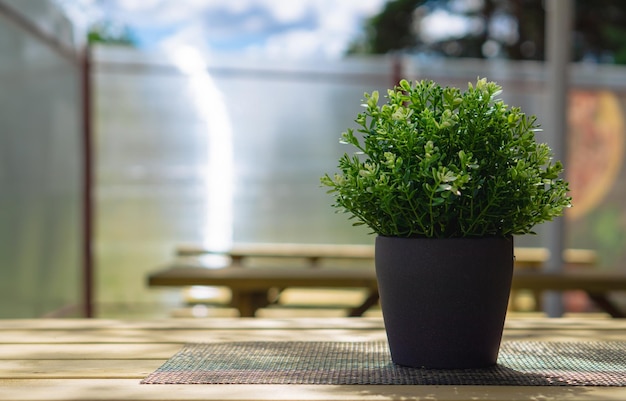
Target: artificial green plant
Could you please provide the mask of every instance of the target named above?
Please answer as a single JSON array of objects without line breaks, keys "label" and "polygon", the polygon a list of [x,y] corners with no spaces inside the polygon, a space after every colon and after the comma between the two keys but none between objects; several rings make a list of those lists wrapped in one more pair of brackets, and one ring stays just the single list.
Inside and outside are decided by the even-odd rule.
[{"label": "artificial green plant", "polygon": [[342,143],[354,146],[354,154],[344,154],[339,161],[339,172],[333,175],[325,174],[320,180],[335,197],[335,207],[350,214],[356,225],[366,224],[375,233],[383,236],[440,238],[463,237],[507,236],[531,233],[535,225],[561,215],[571,204],[567,182],[560,177],[563,170],[561,162],[552,160],[553,154],[548,145],[536,141],[535,132],[539,131],[535,116],[527,116],[518,107],[510,107],[497,98],[501,91],[500,85],[480,78],[475,85],[469,83],[466,92],[454,87],[443,87],[432,81],[410,82],[403,80],[386,95],[387,101],[380,107],[378,91],[365,95],[365,110],[356,117],[357,130],[349,129],[342,135]]}]

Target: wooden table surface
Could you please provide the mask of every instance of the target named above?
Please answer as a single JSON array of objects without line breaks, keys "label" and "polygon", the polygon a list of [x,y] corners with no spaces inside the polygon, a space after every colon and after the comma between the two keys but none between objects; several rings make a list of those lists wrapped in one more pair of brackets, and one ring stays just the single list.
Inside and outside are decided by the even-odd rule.
[{"label": "wooden table surface", "polygon": [[[173,319],[154,321],[133,321],[72,319],[0,320],[0,400],[291,400],[567,400],[626,400],[626,388],[610,387],[531,387],[485,386],[297,385],[140,385],[139,381],[156,369],[188,342],[262,341],[355,341],[384,340],[386,335],[380,318],[222,319]],[[503,340],[602,341],[617,340],[626,342],[626,319],[578,319],[508,318]]]}]

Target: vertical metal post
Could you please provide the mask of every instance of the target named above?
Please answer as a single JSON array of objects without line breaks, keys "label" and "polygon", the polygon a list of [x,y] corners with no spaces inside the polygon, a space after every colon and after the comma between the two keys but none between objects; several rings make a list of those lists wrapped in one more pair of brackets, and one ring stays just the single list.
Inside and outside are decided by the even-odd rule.
[{"label": "vertical metal post", "polygon": [[[545,117],[547,132],[551,134],[551,145],[556,160],[565,160],[567,145],[566,139],[567,129],[567,104],[569,80],[569,66],[571,58],[571,30],[574,4],[573,0],[546,0],[546,65],[547,111]],[[564,218],[559,218],[554,221],[546,224],[545,239],[546,246],[550,253],[550,257],[545,266],[546,271],[560,271],[563,267],[563,258],[565,223]],[[560,293],[548,292],[544,296],[544,312],[550,317],[561,317],[565,311]]]},{"label": "vertical metal post", "polygon": [[85,43],[82,56],[81,70],[82,78],[81,86],[82,90],[81,95],[82,99],[83,148],[82,211],[82,271],[83,281],[82,294],[83,316],[89,318],[94,317],[93,306],[93,288],[94,284],[93,259],[93,154],[92,131],[92,113],[91,109],[92,103],[91,60],[91,49],[89,43]]}]

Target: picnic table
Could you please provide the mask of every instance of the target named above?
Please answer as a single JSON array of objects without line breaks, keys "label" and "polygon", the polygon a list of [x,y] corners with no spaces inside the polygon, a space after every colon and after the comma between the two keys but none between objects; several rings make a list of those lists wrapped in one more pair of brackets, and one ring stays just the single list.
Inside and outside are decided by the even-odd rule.
[{"label": "picnic table", "polygon": [[[377,282],[372,263],[365,264],[362,268],[352,268],[320,267],[322,261],[342,259],[356,261],[373,261],[374,248],[367,245],[246,244],[236,246],[227,252],[210,250],[199,247],[187,246],[180,247],[176,252],[180,259],[160,270],[148,275],[148,286],[227,286],[232,292],[231,306],[237,309],[242,317],[254,317],[257,310],[270,304],[269,293],[277,288],[365,288],[369,292],[362,303],[348,311],[349,316],[361,316],[378,302]],[[515,248],[515,269],[512,288],[516,290],[527,289],[537,293],[549,290],[563,291],[570,290],[584,290],[591,300],[602,310],[614,317],[626,317],[626,313],[609,297],[611,292],[626,291],[626,275],[580,268],[594,266],[596,259],[595,251],[580,249],[566,249],[563,256],[566,266],[579,269],[557,272],[544,272],[539,269],[550,255],[545,248],[520,248]],[[262,258],[306,259],[307,264],[295,266],[243,268],[247,259]],[[195,257],[204,254],[225,255],[231,259],[230,266],[213,270],[202,265]]]},{"label": "picnic table", "polygon": [[[228,250],[214,249],[192,244],[182,245],[176,248],[176,256],[183,257],[193,257],[203,255],[224,255],[231,259],[231,266],[241,266],[246,260],[256,258],[266,258],[305,259],[311,267],[319,266],[321,261],[330,260],[374,261],[374,246],[362,244],[310,244],[288,243],[237,243]],[[516,268],[539,268],[549,259],[550,253],[548,249],[541,247],[515,247]],[[597,263],[597,255],[595,251],[588,249],[578,249],[571,248],[563,250],[563,259],[566,264],[573,266],[590,266]]]},{"label": "picnic table", "polygon": [[[422,385],[222,384],[140,384],[144,379],[156,371],[187,344],[226,345],[233,342],[241,342],[253,347],[270,342],[278,346],[295,341],[302,345],[320,342],[354,343],[386,341],[383,323],[379,318],[235,319],[206,319],[120,320],[85,319],[21,319],[0,321],[0,399],[8,401],[92,400],[300,400],[484,400],[585,400],[622,401],[626,399],[626,387],[576,386],[570,384],[555,386],[469,385]],[[613,319],[577,319],[509,318],[505,325],[503,345],[513,341],[523,344],[592,341],[596,344],[620,344],[626,341],[626,322]],[[581,367],[586,355],[579,354]],[[171,371],[173,377],[186,372]],[[242,359],[249,355],[239,354]]]}]

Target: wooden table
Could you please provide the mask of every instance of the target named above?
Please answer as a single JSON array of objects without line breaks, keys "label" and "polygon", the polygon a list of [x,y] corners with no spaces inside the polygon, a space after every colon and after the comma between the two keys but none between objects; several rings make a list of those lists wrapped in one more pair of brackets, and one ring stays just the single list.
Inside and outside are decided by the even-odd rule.
[{"label": "wooden table", "polygon": [[[69,320],[0,320],[0,399],[4,401],[49,400],[468,400],[626,400],[626,388],[612,387],[532,387],[486,386],[312,385],[141,385],[140,380],[156,369],[188,342],[267,341],[364,341],[385,339],[382,321],[376,318],[336,318],[310,319],[176,319],[156,321],[125,321],[77,319]],[[626,341],[626,321],[614,319],[550,319],[510,318],[506,324],[504,340],[575,341]]]},{"label": "wooden table", "polygon": [[[278,258],[291,259],[298,258],[306,260],[310,266],[317,266],[322,260],[335,259],[373,261],[375,249],[373,245],[343,244],[311,244],[289,243],[243,243],[234,245],[228,250],[215,250],[196,245],[182,245],[176,248],[176,256],[183,257],[197,256],[209,254],[226,256],[230,258],[233,265],[242,265],[245,260],[252,258]],[[516,267],[521,268],[541,268],[550,256],[549,249],[541,247],[515,247]],[[569,248],[563,250],[562,258],[568,266],[594,266],[597,262],[597,255],[595,251],[590,249],[581,249]]]}]

